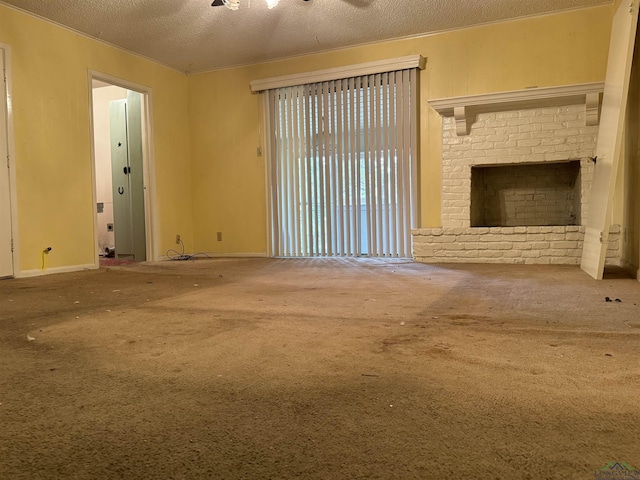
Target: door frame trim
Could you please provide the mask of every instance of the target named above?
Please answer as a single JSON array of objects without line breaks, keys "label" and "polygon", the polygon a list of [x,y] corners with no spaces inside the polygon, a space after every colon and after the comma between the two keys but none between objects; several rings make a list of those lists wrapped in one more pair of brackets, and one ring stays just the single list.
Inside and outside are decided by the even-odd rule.
[{"label": "door frame trim", "polygon": [[90,131],[91,153],[91,175],[92,187],[94,243],[95,251],[94,258],[95,266],[99,267],[98,233],[97,218],[95,211],[97,199],[97,188],[95,174],[95,151],[93,105],[93,80],[100,81],[129,90],[135,91],[142,94],[144,99],[144,121],[142,126],[143,134],[143,165],[145,216],[146,260],[156,261],[160,259],[160,253],[156,250],[159,243],[156,179],[152,106],[153,101],[152,88],[94,70],[88,70]]},{"label": "door frame trim", "polygon": [[12,74],[12,56],[11,45],[0,42],[0,47],[4,52],[4,65],[6,80],[6,91],[2,93],[6,98],[7,128],[6,136],[7,144],[7,149],[9,157],[9,176],[11,227],[11,234],[13,246],[12,256],[13,270],[13,278],[19,277],[21,273],[19,258],[19,246],[17,200],[16,163],[16,154],[14,136],[13,105]]}]

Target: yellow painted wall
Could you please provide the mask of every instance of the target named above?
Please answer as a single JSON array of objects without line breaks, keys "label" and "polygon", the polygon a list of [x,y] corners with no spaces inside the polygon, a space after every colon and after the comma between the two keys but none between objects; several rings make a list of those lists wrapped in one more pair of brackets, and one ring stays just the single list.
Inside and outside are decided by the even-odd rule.
[{"label": "yellow painted wall", "polygon": [[[341,66],[412,54],[420,54],[428,58],[427,67],[421,74],[421,134],[420,183],[421,227],[440,226],[441,154],[441,118],[426,104],[428,99],[520,89],[532,86],[542,87],[604,80],[613,9],[610,5],[527,19],[360,47],[261,64],[189,76],[189,104],[191,124],[192,194],[194,209],[194,233],[197,250],[231,253],[266,253],[266,206],[264,159],[256,156],[256,149],[260,144],[259,98],[250,92],[249,84],[251,80]],[[223,231],[223,242],[216,242],[215,233]]]},{"label": "yellow painted wall", "polygon": [[188,128],[187,77],[181,73],[6,7],[0,4],[0,42],[11,45],[12,59],[13,106],[15,133],[19,263],[18,272],[40,270],[41,252],[46,245],[54,248],[47,258],[48,269],[93,264],[95,207],[92,198],[90,118],[88,70],[94,70],[152,88],[152,98],[157,201],[159,217],[159,240],[156,250],[162,252],[174,246],[175,234],[180,233],[190,246],[192,237],[190,149]]},{"label": "yellow painted wall", "polygon": [[[0,41],[12,46],[15,139],[17,172],[19,271],[39,270],[42,247],[54,247],[46,262],[49,268],[93,264],[94,252],[93,225],[95,218],[91,189],[91,157],[88,70],[94,70],[150,87],[153,91],[152,101],[159,242],[155,254],[174,247],[175,234],[182,234],[187,250],[239,254],[266,253],[267,226],[264,158],[255,153],[261,143],[259,97],[251,93],[248,85],[251,80],[420,53],[428,59],[426,70],[421,73],[421,136],[420,179],[421,227],[440,225],[440,117],[427,105],[427,99],[516,89],[598,81],[604,80],[612,11],[612,5],[372,45],[189,76],[0,5]],[[216,232],[223,232],[223,242],[216,241]]]},{"label": "yellow painted wall", "polygon": [[[267,230],[264,157],[257,157],[257,148],[260,144],[259,96],[250,93],[249,82],[253,79],[251,67],[222,71],[207,75],[189,76],[189,105],[191,124],[192,178],[192,195],[194,223],[195,250],[209,252],[262,254],[266,252],[266,234]],[[217,232],[222,232],[222,242],[217,241]]]}]

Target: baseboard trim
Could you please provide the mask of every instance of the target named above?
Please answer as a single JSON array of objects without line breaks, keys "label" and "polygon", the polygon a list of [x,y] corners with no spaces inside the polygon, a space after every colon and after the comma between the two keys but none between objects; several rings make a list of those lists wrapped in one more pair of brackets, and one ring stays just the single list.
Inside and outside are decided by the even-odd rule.
[{"label": "baseboard trim", "polygon": [[38,269],[21,271],[16,273],[15,278],[25,278],[34,277],[53,274],[65,273],[69,273],[81,271],[93,270],[97,270],[99,266],[95,264],[87,264],[85,265],[79,265],[59,267],[48,268],[44,270]]},{"label": "baseboard trim", "polygon": [[[222,253],[204,252],[200,252],[195,258],[200,259],[206,259],[205,254],[212,258],[267,258],[270,256],[265,253]],[[165,255],[162,255],[159,260],[162,261],[172,261],[172,259]],[[188,252],[185,252],[185,255],[194,255]]]},{"label": "baseboard trim", "polygon": [[209,256],[216,258],[216,257],[223,258],[231,258],[235,257],[242,258],[265,258],[269,256],[265,253],[208,253]]}]

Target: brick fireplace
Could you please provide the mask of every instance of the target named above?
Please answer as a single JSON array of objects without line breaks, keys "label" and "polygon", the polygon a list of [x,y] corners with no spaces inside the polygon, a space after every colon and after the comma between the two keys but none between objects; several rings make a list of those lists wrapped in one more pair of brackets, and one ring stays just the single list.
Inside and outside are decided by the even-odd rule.
[{"label": "brick fireplace", "polygon": [[[439,100],[430,103],[442,116],[442,227],[412,230],[415,261],[428,263],[441,262],[580,264],[594,165],[593,159],[598,131],[598,111],[600,84],[589,84],[584,86],[562,87],[555,89],[530,89],[517,92]],[[613,226],[610,232],[607,257],[609,263],[617,263],[619,258],[619,226]]]}]

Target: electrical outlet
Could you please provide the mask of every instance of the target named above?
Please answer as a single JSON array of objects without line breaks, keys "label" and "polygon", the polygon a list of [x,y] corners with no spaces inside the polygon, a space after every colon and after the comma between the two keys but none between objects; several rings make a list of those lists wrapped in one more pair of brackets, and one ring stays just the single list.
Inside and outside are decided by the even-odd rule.
[{"label": "electrical outlet", "polygon": [[180,244],[181,240],[181,236],[178,234],[176,234],[176,239],[175,243],[178,244]]},{"label": "electrical outlet", "polygon": [[217,232],[217,240],[218,242],[222,241],[222,232]]}]

